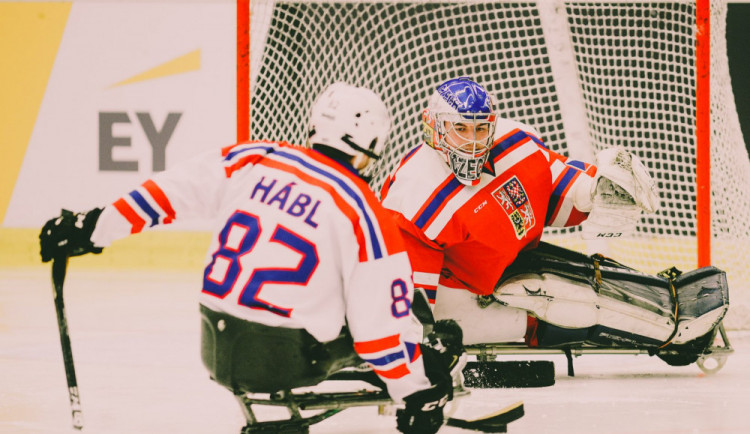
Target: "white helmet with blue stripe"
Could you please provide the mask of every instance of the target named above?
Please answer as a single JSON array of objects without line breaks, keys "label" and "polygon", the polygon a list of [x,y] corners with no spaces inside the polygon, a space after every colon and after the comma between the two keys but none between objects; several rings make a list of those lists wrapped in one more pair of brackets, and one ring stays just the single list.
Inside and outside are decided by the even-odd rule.
[{"label": "white helmet with blue stripe", "polygon": [[441,152],[457,180],[466,185],[475,185],[479,183],[483,166],[487,161],[493,144],[496,116],[492,97],[482,86],[467,77],[459,77],[445,82],[438,87],[430,99],[427,108],[423,112],[423,127],[425,143]]},{"label": "white helmet with blue stripe", "polygon": [[348,160],[354,157],[352,165],[361,172],[374,160],[378,159],[385,146],[391,125],[388,109],[380,97],[370,89],[353,86],[340,81],[329,86],[318,96],[311,109],[309,129],[308,146],[331,154],[346,155]]}]

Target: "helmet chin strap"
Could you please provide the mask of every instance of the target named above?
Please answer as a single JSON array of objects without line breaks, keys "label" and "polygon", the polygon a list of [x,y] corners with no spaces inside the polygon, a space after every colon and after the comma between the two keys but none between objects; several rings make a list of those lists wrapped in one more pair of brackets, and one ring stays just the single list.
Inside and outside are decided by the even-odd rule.
[{"label": "helmet chin strap", "polygon": [[369,149],[365,149],[354,142],[349,134],[345,134],[345,135],[341,137],[341,140],[348,145],[353,149],[360,152],[364,154],[368,157],[379,160],[380,156],[373,152],[372,149],[374,149],[377,144],[377,137],[373,139],[369,145]]},{"label": "helmet chin strap", "polygon": [[374,159],[361,153],[351,158],[351,162],[352,166],[358,172],[360,177],[366,182],[369,183],[372,177],[371,175],[366,175],[363,173],[373,160]]},{"label": "helmet chin strap", "polygon": [[310,143],[308,139],[308,147],[314,149],[331,158],[338,161],[348,163],[358,172],[360,177],[369,183],[371,179],[371,176],[367,176],[362,173],[368,166],[373,159],[361,153],[354,156],[351,156],[333,147],[323,144]]},{"label": "helmet chin strap", "polygon": [[372,158],[366,155],[362,154],[359,154],[352,158],[352,162],[351,163],[353,167],[359,171],[367,167],[372,159]]}]

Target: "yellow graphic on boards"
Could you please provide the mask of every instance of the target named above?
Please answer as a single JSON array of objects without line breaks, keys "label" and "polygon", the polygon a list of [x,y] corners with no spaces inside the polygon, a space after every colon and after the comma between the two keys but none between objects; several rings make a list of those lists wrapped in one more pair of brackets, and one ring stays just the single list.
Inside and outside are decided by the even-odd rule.
[{"label": "yellow graphic on boards", "polygon": [[201,59],[201,55],[200,48],[189,53],[164,63],[113,85],[110,87],[115,87],[147,80],[183,73],[200,69]]},{"label": "yellow graphic on boards", "polygon": [[0,57],[2,64],[0,68],[0,141],[3,151],[3,156],[0,160],[0,224],[4,219],[11,197],[31,136],[72,5],[70,2],[62,2],[40,3],[0,2]]}]

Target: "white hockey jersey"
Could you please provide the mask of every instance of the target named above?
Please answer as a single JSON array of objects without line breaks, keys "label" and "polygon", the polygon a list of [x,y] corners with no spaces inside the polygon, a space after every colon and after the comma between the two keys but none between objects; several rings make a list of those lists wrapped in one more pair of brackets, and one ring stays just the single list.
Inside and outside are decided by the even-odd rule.
[{"label": "white hockey jersey", "polygon": [[207,257],[200,303],[213,310],[225,312],[239,318],[271,326],[305,329],[322,343],[336,338],[346,323],[353,338],[356,352],[368,362],[386,383],[392,397],[397,400],[431,385],[426,377],[418,344],[422,339],[422,328],[410,312],[413,286],[409,262],[399,230],[367,185],[351,167],[346,167],[315,151],[287,144],[263,141],[242,143],[197,158],[157,175],[104,209],[91,236],[96,246],[105,247],[115,240],[156,225],[167,224],[176,219],[215,218],[218,222]]}]

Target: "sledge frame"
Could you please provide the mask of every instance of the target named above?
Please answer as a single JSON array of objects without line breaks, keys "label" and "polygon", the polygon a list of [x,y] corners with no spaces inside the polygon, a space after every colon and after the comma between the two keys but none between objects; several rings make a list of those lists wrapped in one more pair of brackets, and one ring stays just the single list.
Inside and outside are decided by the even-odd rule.
[{"label": "sledge frame", "polygon": [[[356,391],[338,392],[297,392],[286,390],[268,394],[235,391],[235,397],[240,405],[248,425],[242,428],[241,434],[270,433],[308,433],[309,426],[329,418],[348,408],[370,406],[380,408],[394,404],[386,391],[382,390],[361,389]],[[518,402],[512,410],[504,409],[504,413],[499,412],[476,420],[466,420],[449,418],[445,421],[448,425],[465,427],[471,430],[486,432],[506,432],[506,423],[523,416],[523,406]],[[253,409],[256,405],[285,407],[289,413],[289,418],[265,421],[258,420]],[[471,392],[458,385],[454,390],[454,400],[469,395]],[[312,416],[303,416],[300,412],[306,410],[321,410]]]},{"label": "sledge frame", "polygon": [[[307,432],[309,426],[329,418],[348,408],[358,406],[375,406],[388,404],[392,402],[385,391],[362,390],[358,391],[333,393],[317,393],[313,392],[299,393],[294,393],[290,391],[281,391],[271,394],[236,393],[235,397],[239,403],[247,422],[241,433],[288,432]],[[289,418],[280,420],[260,421],[256,418],[253,405],[286,407],[289,412]],[[311,416],[302,416],[301,410],[322,410]]]},{"label": "sledge frame", "polygon": [[[634,355],[645,354],[654,356],[657,350],[645,348],[607,348],[583,345],[574,347],[546,348],[531,348],[521,342],[512,342],[508,343],[493,343],[469,345],[465,347],[467,354],[475,356],[479,362],[494,362],[499,355],[529,355],[566,354],[568,366],[568,376],[574,377],[573,358],[588,354]],[[695,363],[705,374],[713,374],[719,371],[724,365],[727,359],[734,351],[730,343],[723,323],[715,327],[716,335],[710,347],[700,354]],[[658,350],[658,352],[663,354],[667,353],[678,354],[675,350]]]}]

